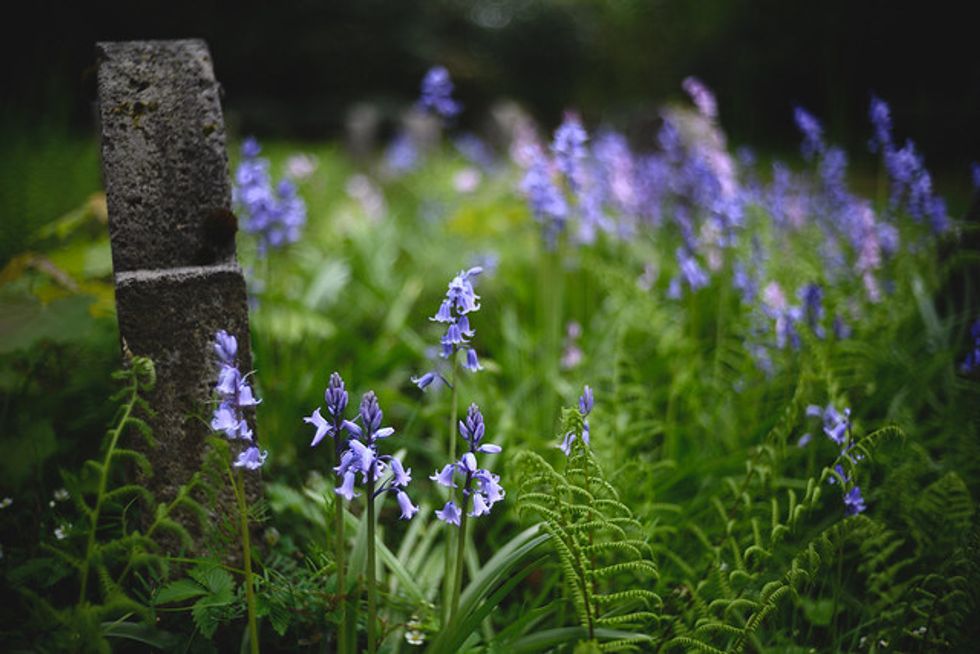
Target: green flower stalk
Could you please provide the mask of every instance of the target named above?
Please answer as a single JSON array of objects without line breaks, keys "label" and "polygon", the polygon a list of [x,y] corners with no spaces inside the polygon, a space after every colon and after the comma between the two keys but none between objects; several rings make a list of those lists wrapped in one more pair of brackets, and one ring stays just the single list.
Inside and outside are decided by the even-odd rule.
[{"label": "green flower stalk", "polygon": [[[258,471],[266,460],[268,453],[260,450],[253,442],[253,434],[242,411],[256,406],[261,401],[255,397],[246,375],[242,375],[236,364],[237,338],[222,330],[215,334],[214,350],[218,357],[221,367],[216,387],[219,403],[214,412],[211,423],[212,430],[223,432],[229,440],[241,439],[249,443],[239,454],[235,462],[227,468],[229,479],[235,494],[239,515],[244,567],[244,582],[246,594],[250,651],[254,654],[258,654],[259,648],[248,514],[248,507],[243,470]],[[231,468],[237,468],[237,475]]]},{"label": "green flower stalk", "polygon": [[323,419],[318,408],[305,421],[318,427],[312,444],[317,445],[329,432],[337,440],[343,430],[351,436],[345,440],[346,449],[340,454],[339,462],[334,471],[342,481],[335,491],[338,496],[349,501],[360,494],[353,490],[358,473],[366,489],[367,548],[367,563],[366,580],[368,599],[368,618],[367,623],[368,653],[376,652],[377,602],[375,516],[374,499],[383,492],[395,492],[403,519],[411,519],[418,511],[404,490],[411,480],[411,469],[405,469],[400,460],[390,455],[379,455],[377,442],[394,435],[394,428],[381,426],[383,414],[374,391],[370,391],[363,395],[359,410],[360,424],[340,418],[348,397],[338,374],[332,377],[326,395],[328,410],[334,418],[332,426]]}]

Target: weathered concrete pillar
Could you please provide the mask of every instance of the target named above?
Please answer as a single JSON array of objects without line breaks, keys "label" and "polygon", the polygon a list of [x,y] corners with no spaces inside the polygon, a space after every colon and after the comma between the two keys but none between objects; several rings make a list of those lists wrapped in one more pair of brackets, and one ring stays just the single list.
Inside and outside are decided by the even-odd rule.
[{"label": "weathered concrete pillar", "polygon": [[231,196],[222,112],[208,48],[201,40],[97,43],[99,100],[102,131],[102,160],[106,188],[119,329],[124,343],[135,354],[153,358],[159,379],[150,401],[157,415],[150,421],[159,446],[148,452],[155,474],[145,482],[161,501],[168,499],[200,468],[210,416],[208,409],[217,370],[211,344],[216,330],[224,329],[238,337],[239,368],[247,372],[251,367],[245,280],[235,259],[235,219],[230,210]]}]

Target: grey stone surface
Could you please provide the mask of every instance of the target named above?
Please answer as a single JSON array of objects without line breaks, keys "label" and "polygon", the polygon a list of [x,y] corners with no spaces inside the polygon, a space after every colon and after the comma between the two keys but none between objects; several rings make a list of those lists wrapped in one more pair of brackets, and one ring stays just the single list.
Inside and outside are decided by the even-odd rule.
[{"label": "grey stone surface", "polygon": [[[200,40],[98,43],[98,82],[102,132],[103,171],[106,187],[119,328],[123,346],[134,354],[151,357],[157,368],[157,385],[148,399],[156,414],[150,421],[158,446],[145,451],[153,466],[153,477],[142,480],[161,502],[173,498],[178,488],[200,469],[205,452],[218,365],[211,345],[215,333],[222,328],[238,337],[238,366],[244,373],[251,369],[246,284],[235,257],[235,219],[230,210],[230,185],[219,91],[206,44]],[[231,507],[229,488],[213,507],[216,517]],[[255,493],[258,476],[250,475],[250,495]]]},{"label": "grey stone surface", "polygon": [[[125,272],[116,274],[116,300],[120,333],[133,353],[150,357],[156,364],[158,382],[148,399],[156,414],[151,422],[159,445],[147,453],[153,465],[154,476],[146,481],[160,499],[173,497],[178,487],[200,468],[209,428],[211,401],[218,370],[212,344],[215,332],[224,329],[237,337],[239,345],[238,357],[242,371],[249,372],[251,360],[244,279],[236,264],[225,264],[217,266],[182,268],[168,270]],[[255,414],[246,414],[253,428]]]},{"label": "grey stone surface", "polygon": [[108,42],[96,44],[98,63],[98,90],[102,131],[102,153],[114,271],[124,271],[210,264],[234,261],[234,231],[221,223],[231,201],[223,117],[207,44],[199,40]]}]

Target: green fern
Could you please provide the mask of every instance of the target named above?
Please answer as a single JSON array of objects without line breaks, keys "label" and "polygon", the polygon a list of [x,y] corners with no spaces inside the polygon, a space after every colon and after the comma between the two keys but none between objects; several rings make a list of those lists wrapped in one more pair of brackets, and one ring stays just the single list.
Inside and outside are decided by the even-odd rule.
[{"label": "green fern", "polygon": [[628,507],[620,501],[618,492],[605,478],[593,455],[583,442],[584,418],[577,410],[567,409],[563,413],[563,433],[574,432],[576,436],[565,466],[560,473],[540,455],[529,451],[520,453],[518,464],[523,473],[518,499],[518,511],[523,515],[533,515],[543,520],[543,529],[549,535],[579,623],[586,633],[590,642],[596,641],[598,630],[607,628],[636,633],[635,637],[621,636],[595,645],[599,651],[621,651],[634,648],[637,642],[650,640],[640,629],[660,619],[661,598],[651,590],[641,587],[655,584],[658,574],[649,545],[641,536],[642,528]]},{"label": "green fern", "polygon": [[[186,528],[171,516],[179,508],[201,516],[205,509],[191,496],[197,481],[196,475],[169,503],[158,503],[144,486],[118,481],[128,462],[146,476],[152,472],[147,456],[137,450],[121,446],[125,437],[136,438],[142,447],[155,447],[152,430],[142,416],[152,416],[153,412],[143,395],[155,386],[156,376],[152,361],[143,357],[132,357],[125,368],[112,376],[124,385],[111,399],[120,403],[112,426],[107,433],[101,460],[86,460],[79,475],[63,473],[64,481],[79,514],[79,525],[62,544],[42,544],[43,549],[73,570],[78,580],[78,601],[73,607],[58,609],[41,595],[25,593],[37,611],[54,615],[70,639],[83,637],[91,639],[90,648],[94,651],[108,650],[105,636],[128,634],[131,629],[122,628],[129,616],[136,616],[150,624],[153,614],[152,608],[134,594],[133,573],[139,570],[148,570],[155,575],[165,574],[168,559],[161,554],[156,539],[166,531],[188,546],[192,540]],[[151,519],[133,521],[127,520],[127,512],[137,506]],[[130,527],[129,522],[146,524],[145,532]],[[102,625],[97,635],[93,633],[93,624]]]}]

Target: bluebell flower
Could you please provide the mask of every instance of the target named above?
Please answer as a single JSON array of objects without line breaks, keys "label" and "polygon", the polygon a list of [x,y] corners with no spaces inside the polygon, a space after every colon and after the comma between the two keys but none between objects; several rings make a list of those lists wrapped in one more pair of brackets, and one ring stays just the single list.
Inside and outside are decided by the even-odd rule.
[{"label": "bluebell flower", "polygon": [[[473,373],[483,369],[476,352],[469,343],[476,331],[471,327],[468,314],[480,310],[479,297],[475,292],[473,280],[483,272],[479,266],[460,271],[449,283],[447,292],[436,313],[430,320],[446,325],[446,331],[440,340],[440,357],[448,359],[455,357],[461,350],[464,354],[463,367]],[[418,376],[412,376],[411,381],[423,391],[438,379],[446,381],[437,371],[430,371]]]},{"label": "bluebell flower", "polygon": [[717,103],[714,95],[708,87],[699,79],[690,75],[682,81],[682,87],[694,103],[701,115],[709,120],[713,120],[717,118]]},{"label": "bluebell flower", "polygon": [[755,278],[749,272],[744,263],[740,261],[736,261],[733,267],[733,275],[732,280],[733,286],[739,293],[744,304],[749,305],[753,304],[758,292],[758,286]]},{"label": "bluebell flower", "polygon": [[588,137],[578,117],[572,113],[567,113],[562,124],[556,130],[551,148],[557,169],[567,181],[573,193],[577,193],[581,190],[583,182],[583,162],[587,154],[586,145]]},{"label": "bluebell flower", "polygon": [[459,509],[453,501],[449,501],[443,508],[435,512],[436,517],[444,522],[457,526],[460,526],[461,513]]},{"label": "bluebell flower", "polygon": [[471,372],[477,372],[484,369],[483,367],[479,362],[477,354],[475,350],[471,348],[466,348],[466,359],[462,366]]},{"label": "bluebell flower", "polygon": [[579,399],[578,403],[580,412],[583,416],[588,416],[594,407],[594,395],[590,385],[584,385],[583,394]]},{"label": "bluebell flower", "polygon": [[258,157],[260,148],[254,139],[246,139],[242,149],[243,159],[236,170],[232,192],[233,203],[241,214],[243,231],[257,235],[260,254],[298,241],[306,221],[306,204],[298,195],[295,186],[290,179],[283,179],[273,187],[268,160]]},{"label": "bluebell flower", "polygon": [[691,252],[684,246],[677,248],[676,254],[679,270],[679,274],[672,278],[668,290],[668,296],[672,299],[679,299],[682,294],[682,285],[686,284],[692,292],[708,285],[709,281],[708,275]]},{"label": "bluebell flower", "polygon": [[564,230],[568,218],[569,208],[564,196],[554,181],[551,162],[539,146],[535,145],[530,148],[530,161],[521,182],[521,190],[529,202],[534,217],[542,227],[546,244],[550,248],[555,247],[558,237]]},{"label": "bluebell flower", "polygon": [[401,512],[400,519],[410,520],[419,511],[419,507],[412,504],[411,500],[407,494],[401,490],[397,490],[396,497]]},{"label": "bluebell flower", "polygon": [[425,75],[421,84],[421,95],[419,101],[420,107],[446,119],[453,118],[461,112],[461,105],[451,97],[454,87],[447,69],[442,66],[433,66]]},{"label": "bluebell flower", "polygon": [[[619,214],[620,222],[635,217],[641,212],[642,203],[640,199],[641,191],[638,177],[640,168],[624,136],[616,132],[604,131],[596,138],[593,148],[593,152],[603,187],[602,192]],[[653,185],[656,179],[650,181]]]},{"label": "bluebell flower", "polygon": [[[379,454],[378,441],[394,435],[394,428],[382,426],[383,414],[374,391],[368,391],[361,399],[358,418],[360,424],[347,420],[335,424],[338,432],[342,428],[351,435],[346,442],[346,450],[341,453],[339,464],[333,469],[341,480],[341,485],[335,488],[335,493],[349,501],[358,496],[355,487],[357,475],[361,475],[361,484],[376,483],[373,497],[368,502],[384,492],[395,492],[401,511],[401,518],[410,519],[418,510],[404,491],[411,480],[411,469],[406,469],[395,456]],[[390,472],[390,477],[383,479]]]},{"label": "bluebell flower", "polygon": [[237,353],[237,339],[222,329],[215,334],[214,348],[215,352],[218,356],[220,362],[224,365],[229,366],[233,366]]},{"label": "bluebell flower", "polygon": [[[850,432],[850,408],[845,408],[842,412],[838,412],[831,403],[823,408],[816,405],[809,405],[806,410],[806,416],[821,418],[823,422],[823,431],[839,448],[841,456],[845,458],[853,465],[862,460],[863,456],[853,452],[854,444]],[[832,485],[836,485],[839,480],[844,484],[842,489],[846,515],[850,516],[865,511],[866,507],[860,489],[842,464],[838,463],[833,466],[836,474],[828,476],[827,482]]]},{"label": "bluebell flower", "polygon": [[822,408],[816,405],[809,405],[806,410],[806,415],[810,417],[816,417],[821,419],[823,423],[823,430],[826,436],[839,446],[844,447],[848,439],[850,426],[850,408],[845,408],[842,412],[838,412],[832,404],[828,404],[827,406]]},{"label": "bluebell flower", "polygon": [[824,413],[824,433],[832,440],[839,445],[844,445],[849,435],[850,421],[850,409],[846,407],[842,413],[837,412],[832,405],[828,405]]},{"label": "bluebell flower", "polygon": [[[590,414],[594,407],[594,395],[590,385],[585,385],[581,396],[578,401],[579,412],[584,419]],[[576,434],[572,431],[568,431],[563,437],[562,442],[557,446],[566,456],[570,456],[572,444],[576,439]],[[588,420],[584,420],[583,424],[582,441],[586,446],[590,446],[590,426]]]},{"label": "bluebell flower", "polygon": [[[230,440],[240,440],[251,442],[254,435],[242,410],[255,407],[261,402],[254,394],[246,376],[242,375],[236,364],[236,358],[238,349],[236,337],[221,329],[214,335],[213,348],[220,365],[215,391],[218,397],[218,403],[213,412],[210,424],[212,431],[221,432]],[[260,452],[256,446],[252,445],[240,453],[234,465],[256,471],[264,462],[268,452]]]},{"label": "bluebell flower", "polygon": [[801,107],[794,108],[794,119],[797,126],[804,136],[804,140],[801,149],[803,156],[807,159],[811,159],[816,155],[822,154],[825,148],[822,138],[822,128],[818,120],[811,114]]},{"label": "bluebell flower", "polygon": [[974,372],[980,369],[980,319],[977,319],[971,327],[970,334],[972,341],[971,349],[967,354],[959,369],[964,373],[969,374]]},{"label": "bluebell flower", "polygon": [[345,443],[342,437],[342,432],[346,429],[343,415],[349,400],[344,381],[338,373],[334,372],[330,377],[327,388],[324,393],[324,398],[331,421],[327,421],[322,415],[318,406],[311,415],[303,418],[304,422],[313,425],[316,430],[310,447],[316,446],[328,435],[335,439],[335,447],[338,453],[344,449]]},{"label": "bluebell flower", "polygon": [[420,390],[424,390],[439,378],[438,373],[431,371],[419,376],[415,376],[411,377],[411,382],[417,386]]},{"label": "bluebell flower", "polygon": [[980,189],[980,163],[974,162],[971,165],[971,178],[973,189],[976,190]]},{"label": "bluebell flower", "polygon": [[680,134],[671,121],[664,119],[660,129],[657,134],[657,141],[667,161],[671,163],[678,163],[683,157],[683,145]]},{"label": "bluebell flower", "polygon": [[233,466],[243,468],[253,471],[258,470],[264,463],[268,455],[267,451],[260,452],[259,448],[253,445],[240,453]]},{"label": "bluebell flower", "polygon": [[863,512],[867,509],[862,495],[861,490],[856,484],[844,495],[845,512],[849,517]]},{"label": "bluebell flower", "polygon": [[470,511],[466,514],[471,517],[477,517],[488,514],[494,504],[504,498],[505,492],[499,483],[500,477],[478,466],[477,453],[497,453],[502,450],[498,445],[483,442],[485,427],[483,416],[476,404],[471,404],[464,420],[459,421],[459,430],[461,437],[468,443],[468,449],[457,462],[445,465],[442,469],[434,472],[430,479],[447,488],[457,488],[456,479],[462,480],[462,507],[458,506],[452,501],[447,502],[443,509],[436,511],[436,516],[444,522],[458,526],[463,512],[469,503]]},{"label": "bluebell flower", "polygon": [[406,173],[416,168],[420,160],[419,148],[409,134],[401,131],[392,141],[386,149],[384,157],[386,167],[391,172],[398,175]]},{"label": "bluebell flower", "polygon": [[798,297],[803,303],[804,316],[807,323],[817,338],[824,339],[826,332],[822,324],[824,319],[823,296],[823,288],[818,284],[812,283],[806,285],[798,291]]},{"label": "bluebell flower", "polygon": [[886,152],[892,148],[892,125],[889,105],[884,101],[876,96],[872,96],[869,109],[869,115],[873,129],[873,138],[869,145],[872,152]]},{"label": "bluebell flower", "polygon": [[897,209],[903,205],[914,219],[921,221],[928,220],[934,233],[944,233],[949,227],[949,219],[944,201],[934,194],[931,176],[926,169],[922,156],[917,152],[914,143],[908,139],[902,148],[897,148],[889,141],[883,148],[884,163],[891,181],[891,189],[890,204],[892,209]]}]

